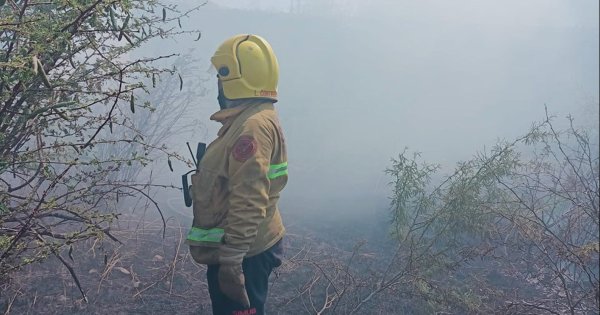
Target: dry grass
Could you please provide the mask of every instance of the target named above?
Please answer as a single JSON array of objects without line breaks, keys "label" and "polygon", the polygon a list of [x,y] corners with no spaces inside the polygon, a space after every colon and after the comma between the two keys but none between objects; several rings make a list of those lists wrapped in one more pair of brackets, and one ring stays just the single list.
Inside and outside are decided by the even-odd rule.
[{"label": "dry grass", "polygon": [[[162,221],[128,216],[120,218],[118,227],[113,234],[123,243],[103,242],[79,244],[74,252],[72,264],[89,301],[83,299],[68,271],[57,259],[51,257],[43,264],[30,265],[12,276],[8,282],[1,285],[0,310],[6,314],[211,314],[210,302],[205,274],[206,267],[195,263],[189,254],[187,246],[183,243],[188,227],[171,218],[163,240]],[[343,265],[353,252],[339,250],[306,232],[293,227],[288,229],[285,243],[287,260],[273,274],[267,309],[274,314],[312,314],[328,310],[332,303],[325,298],[340,289],[332,287],[348,281],[348,269]]]},{"label": "dry grass", "polygon": [[205,266],[194,264],[183,241],[188,228],[172,221],[162,239],[162,221],[149,221],[129,217],[120,219],[120,228],[114,233],[123,244],[101,242],[80,244],[75,252],[72,264],[76,271],[88,298],[88,304],[83,300],[70,275],[61,263],[52,257],[44,264],[30,265],[14,275],[8,282],[2,284],[1,296],[2,310],[7,314],[62,314],[67,313],[76,314],[167,313],[188,314],[209,313],[210,309],[207,287],[205,280]]}]

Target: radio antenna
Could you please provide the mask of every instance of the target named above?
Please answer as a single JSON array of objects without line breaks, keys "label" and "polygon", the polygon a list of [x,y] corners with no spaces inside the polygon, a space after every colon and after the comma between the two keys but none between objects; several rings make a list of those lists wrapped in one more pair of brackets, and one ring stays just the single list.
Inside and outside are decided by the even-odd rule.
[{"label": "radio antenna", "polygon": [[194,155],[190,146],[189,142],[186,142],[186,144],[190,153],[192,157],[192,159],[196,168],[198,167],[198,163]]}]

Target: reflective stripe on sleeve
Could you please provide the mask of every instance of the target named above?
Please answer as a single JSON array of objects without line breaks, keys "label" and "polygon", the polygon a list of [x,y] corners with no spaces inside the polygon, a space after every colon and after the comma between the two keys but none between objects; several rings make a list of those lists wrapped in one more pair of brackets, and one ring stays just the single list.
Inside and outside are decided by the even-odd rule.
[{"label": "reflective stripe on sleeve", "polygon": [[270,179],[274,179],[281,176],[289,174],[288,173],[288,164],[289,163],[285,162],[284,163],[271,165],[270,166],[268,174],[268,178]]},{"label": "reflective stripe on sleeve", "polygon": [[220,243],[222,238],[224,234],[224,229],[220,228],[204,229],[196,227],[192,227],[188,233],[187,240],[201,242],[215,242]]}]

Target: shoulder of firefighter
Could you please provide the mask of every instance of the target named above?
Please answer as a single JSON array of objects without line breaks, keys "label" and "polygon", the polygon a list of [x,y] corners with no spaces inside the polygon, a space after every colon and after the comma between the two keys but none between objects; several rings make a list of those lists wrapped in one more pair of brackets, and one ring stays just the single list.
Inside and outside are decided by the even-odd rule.
[{"label": "shoulder of firefighter", "polygon": [[186,241],[190,246],[191,254],[196,261],[203,264],[230,263],[239,263],[243,258],[258,254],[269,248],[282,238],[285,231],[277,204],[281,191],[287,183],[288,174],[285,141],[273,103],[268,102],[239,109],[239,113],[225,121],[217,139],[210,144],[193,177],[191,190],[193,203],[194,221]]}]

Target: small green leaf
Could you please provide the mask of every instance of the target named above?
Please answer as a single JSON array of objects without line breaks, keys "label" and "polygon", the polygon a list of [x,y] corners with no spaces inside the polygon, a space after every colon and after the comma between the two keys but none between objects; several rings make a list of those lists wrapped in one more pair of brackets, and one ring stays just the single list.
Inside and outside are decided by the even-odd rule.
[{"label": "small green leaf", "polygon": [[127,27],[130,20],[130,16],[128,13],[127,15],[124,22],[123,27],[122,25],[122,30],[123,30]]},{"label": "small green leaf", "polygon": [[123,35],[128,42],[133,46],[134,44],[130,37],[126,34],[128,33],[123,33]]},{"label": "small green leaf", "polygon": [[69,121],[69,119],[64,113],[57,109],[53,110],[63,119]]},{"label": "small green leaf", "polygon": [[116,22],[115,13],[112,7],[111,7],[109,11],[110,18],[112,29],[113,30],[117,30],[117,26]]},{"label": "small green leaf", "polygon": [[71,145],[71,146],[79,155],[81,153],[79,149],[78,149],[76,145]]},{"label": "small green leaf", "polygon": [[128,24],[130,19],[130,15],[127,15],[123,24],[123,25],[120,30],[118,38],[119,42],[121,40],[124,34],[124,32]]},{"label": "small green leaf", "polygon": [[0,214],[4,214],[8,212],[8,208],[2,203],[0,201]]},{"label": "small green leaf", "polygon": [[130,103],[130,109],[132,113],[135,113],[135,109],[134,96],[135,95],[131,94]]}]

